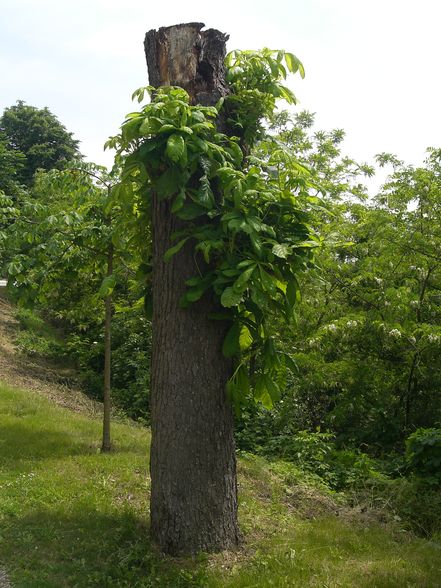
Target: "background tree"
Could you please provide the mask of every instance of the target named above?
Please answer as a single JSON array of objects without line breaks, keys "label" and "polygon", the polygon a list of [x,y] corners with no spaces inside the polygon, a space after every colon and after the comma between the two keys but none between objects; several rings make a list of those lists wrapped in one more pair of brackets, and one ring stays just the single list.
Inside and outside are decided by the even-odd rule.
[{"label": "background tree", "polygon": [[[282,403],[272,413],[255,415],[254,429],[247,424],[240,434],[247,448],[247,429],[251,438],[259,430],[257,443],[281,450],[299,430],[320,428],[334,432],[341,446],[363,449],[375,455],[404,450],[403,439],[418,427],[437,427],[440,421],[440,406],[438,390],[440,380],[439,253],[439,151],[432,149],[424,167],[414,169],[385,154],[378,157],[380,163],[394,163],[392,173],[375,201],[367,201],[359,187],[362,176],[353,175],[351,170],[364,167],[351,165],[346,176],[344,162],[339,157],[329,166],[321,148],[320,157],[308,158],[312,166],[318,158],[323,178],[332,178],[333,187],[322,200],[330,213],[319,216],[327,220],[321,226],[322,233],[332,246],[321,250],[316,260],[321,269],[306,275],[302,284],[303,300],[299,306],[297,329],[286,331],[281,337],[285,348],[294,350],[300,373],[290,381]],[[306,139],[298,128],[293,135],[301,139],[299,144],[314,146],[314,136]],[[333,173],[340,168],[341,180]],[[271,436],[279,438],[278,442],[271,441]]]},{"label": "background tree", "polygon": [[32,183],[34,175],[37,169],[49,170],[53,168],[63,168],[71,160],[79,157],[78,143],[48,108],[39,109],[29,105],[22,101],[18,101],[15,105],[5,109],[0,119],[0,131],[6,142],[7,150],[12,154],[21,154],[21,164],[16,171],[17,180],[21,183],[28,185]]},{"label": "background tree", "polygon": [[113,308],[113,292],[119,275],[127,279],[126,266],[122,267],[122,257],[131,257],[127,241],[127,223],[123,229],[114,216],[117,212],[116,208],[109,209],[110,191],[114,180],[104,169],[92,164],[83,164],[81,168],[38,173],[33,190],[33,198],[22,200],[14,223],[9,230],[8,246],[15,252],[7,271],[12,278],[14,296],[24,304],[39,303],[51,317],[68,324],[79,331],[90,330],[93,325],[102,329],[104,339],[103,434],[102,451],[110,451],[111,327]]},{"label": "background tree", "polygon": [[26,159],[25,155],[21,152],[16,150],[10,149],[8,138],[5,134],[0,132],[0,190],[10,197],[15,197],[20,188],[20,178]]}]

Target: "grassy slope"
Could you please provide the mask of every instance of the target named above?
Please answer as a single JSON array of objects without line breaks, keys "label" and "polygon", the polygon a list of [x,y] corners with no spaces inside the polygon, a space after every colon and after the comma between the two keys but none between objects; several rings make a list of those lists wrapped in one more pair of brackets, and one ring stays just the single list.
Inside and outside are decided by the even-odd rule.
[{"label": "grassy slope", "polygon": [[441,551],[439,546],[374,524],[363,523],[329,514],[315,520],[300,518],[296,504],[296,490],[263,460],[251,457],[240,459],[240,518],[245,537],[244,547],[240,552],[176,561],[161,557],[148,541],[148,431],[130,424],[115,424],[113,429],[116,451],[109,455],[98,454],[101,421],[53,405],[49,400],[35,394],[0,386],[0,567],[6,567],[15,588],[74,587],[166,587],[193,586],[246,588],[271,586],[282,587],[441,587]]}]

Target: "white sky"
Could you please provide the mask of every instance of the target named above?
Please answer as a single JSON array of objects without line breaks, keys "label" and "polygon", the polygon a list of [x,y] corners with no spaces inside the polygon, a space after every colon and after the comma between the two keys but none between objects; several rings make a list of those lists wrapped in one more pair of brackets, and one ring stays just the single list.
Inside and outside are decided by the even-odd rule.
[{"label": "white sky", "polygon": [[427,146],[441,146],[441,85],[440,74],[441,42],[441,0],[249,0],[226,0],[222,2],[161,0],[0,0],[0,111],[21,99],[37,107],[47,106],[81,142],[80,148],[89,159],[109,166],[112,157],[101,148],[108,135],[115,134],[126,113],[134,109],[130,99],[132,91],[148,82],[143,47],[144,34],[149,29],[185,22],[197,21],[230,34],[228,49],[282,48],[295,54],[305,63],[306,79],[294,78],[291,85],[300,101],[300,107],[317,113],[317,129],[344,128],[347,134],[344,152],[358,160],[371,162],[374,154],[383,151],[393,152],[409,163],[421,164]]}]

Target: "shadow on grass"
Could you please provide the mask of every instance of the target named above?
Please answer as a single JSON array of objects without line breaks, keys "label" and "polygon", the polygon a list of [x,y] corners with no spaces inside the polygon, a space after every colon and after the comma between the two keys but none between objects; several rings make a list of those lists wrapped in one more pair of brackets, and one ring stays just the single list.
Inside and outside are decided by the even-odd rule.
[{"label": "shadow on grass", "polygon": [[84,441],[61,431],[49,430],[43,425],[39,426],[35,423],[3,422],[0,426],[0,466],[17,466],[17,462],[21,460],[36,460],[48,458],[60,458],[68,456],[96,453],[96,448]]},{"label": "shadow on grass", "polygon": [[202,558],[176,561],[160,555],[150,542],[147,522],[139,519],[130,512],[124,512],[107,515],[79,508],[76,512],[72,511],[68,516],[44,510],[22,517],[11,517],[3,520],[0,538],[0,563],[6,568],[14,586],[30,588],[97,587],[101,588],[112,587],[139,588],[158,587],[183,588],[205,585],[205,566]]},{"label": "shadow on grass", "polygon": [[69,507],[69,514],[52,510],[41,510],[25,516],[3,517],[0,536],[0,567],[6,568],[16,588],[181,588],[219,586],[234,588],[266,587],[299,588],[310,586],[356,586],[360,588],[389,588],[403,586],[418,588],[433,588],[438,585],[439,575],[403,544],[392,546],[391,541],[385,543],[383,554],[379,541],[383,535],[359,540],[357,529],[351,530],[346,538],[339,538],[338,531],[342,531],[337,522],[328,525],[325,532],[319,525],[326,525],[325,521],[303,528],[303,532],[283,542],[283,537],[275,537],[269,545],[264,545],[233,571],[225,573],[220,559],[216,570],[207,564],[208,560],[203,557],[175,560],[161,556],[150,542],[147,522],[129,510],[116,511],[106,514],[74,504]]}]

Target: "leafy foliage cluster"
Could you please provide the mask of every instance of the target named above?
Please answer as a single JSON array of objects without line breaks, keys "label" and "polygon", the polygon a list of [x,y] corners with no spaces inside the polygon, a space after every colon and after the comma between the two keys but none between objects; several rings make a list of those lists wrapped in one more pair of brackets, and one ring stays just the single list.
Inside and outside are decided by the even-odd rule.
[{"label": "leafy foliage cluster", "polygon": [[293,354],[300,371],[288,380],[287,392],[271,414],[247,408],[245,427],[240,426],[239,437],[244,447],[265,445],[272,436],[295,434],[298,430],[319,428],[335,433],[340,446],[361,447],[374,455],[404,449],[404,439],[418,427],[439,428],[441,413],[439,392],[440,376],[440,309],[439,206],[441,191],[438,149],[430,150],[424,167],[414,168],[384,154],[377,157],[380,165],[393,164],[391,175],[377,197],[368,201],[363,177],[372,175],[372,166],[362,165],[340,154],[344,132],[313,132],[313,116],[302,112],[292,121],[287,113],[281,113],[274,122],[275,142],[288,142],[300,161],[309,166],[315,175],[315,182],[326,187],[321,209],[317,207],[312,211],[312,224],[318,224],[328,247],[321,249],[316,259],[321,270],[306,273],[301,282],[303,297],[297,308],[298,321],[295,328],[285,329],[279,321],[279,345]]},{"label": "leafy foliage cluster", "polygon": [[296,104],[296,97],[290,88],[280,82],[287,78],[288,73],[299,73],[303,79],[305,75],[304,67],[295,55],[282,51],[275,51],[265,48],[260,51],[233,51],[228,54],[226,59],[227,73],[227,80],[232,93],[228,98],[228,110],[232,115],[228,120],[235,134],[243,138],[242,147],[247,151],[252,148],[260,141],[267,138],[266,125],[273,120],[276,112],[276,103],[278,99],[283,99],[289,104]]},{"label": "leafy foliage cluster", "polygon": [[335,435],[318,431],[299,431],[291,435],[279,435],[269,440],[261,452],[268,457],[277,457],[294,463],[304,471],[317,477],[333,490],[339,490],[356,487],[364,484],[367,479],[379,477],[377,464],[368,455],[353,449],[339,449],[335,442]]},{"label": "leafy foliage cluster", "polygon": [[432,484],[441,484],[441,429],[426,429],[420,428],[410,435],[406,441],[406,456],[410,469],[426,481]]},{"label": "leafy foliage cluster", "polygon": [[[139,111],[128,115],[120,135],[109,140],[107,146],[117,148],[117,159],[122,165],[122,182],[113,191],[114,202],[136,201],[148,209],[152,198],[170,201],[170,212],[186,223],[174,235],[175,244],[164,254],[166,262],[191,240],[200,266],[200,273],[187,281],[187,290],[181,302],[183,307],[195,303],[210,290],[218,299],[221,312],[210,318],[230,321],[231,325],[224,342],[224,356],[236,358],[236,367],[228,389],[236,404],[243,402],[252,388],[255,397],[269,407],[279,398],[286,381],[287,367],[295,367],[288,354],[276,352],[271,316],[277,313],[290,323],[299,294],[298,274],[312,265],[311,251],[321,243],[308,224],[307,208],[316,202],[310,195],[312,184],[308,170],[298,162],[288,148],[281,146],[264,159],[253,156],[244,159],[241,140],[251,145],[259,130],[262,139],[263,121],[272,116],[278,97],[294,100],[293,94],[278,81],[287,77],[283,59],[290,71],[303,70],[299,61],[290,54],[265,50],[260,53],[247,52],[230,55],[227,60],[233,94],[228,97],[226,110],[241,130],[241,137],[232,137],[220,132],[216,126],[224,101],[213,107],[190,105],[189,95],[181,88],[148,88],[152,101]],[[259,367],[250,379],[248,367],[250,363]],[[142,100],[146,89],[141,89],[133,95]]]}]

